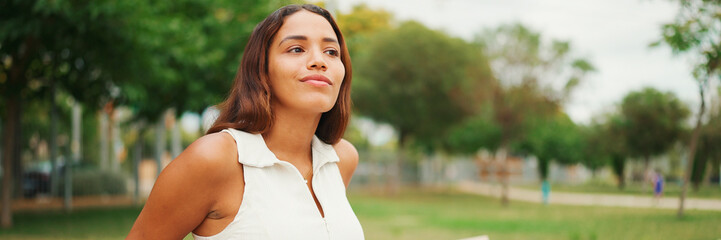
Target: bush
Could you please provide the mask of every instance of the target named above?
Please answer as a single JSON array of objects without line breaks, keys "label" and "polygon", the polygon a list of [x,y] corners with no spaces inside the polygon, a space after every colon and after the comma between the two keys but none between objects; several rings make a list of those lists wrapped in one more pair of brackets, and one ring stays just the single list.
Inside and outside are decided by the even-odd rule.
[{"label": "bush", "polygon": [[118,195],[125,194],[127,191],[125,177],[120,173],[112,172],[107,170],[91,169],[79,169],[72,172],[72,188],[73,196],[104,195]]}]

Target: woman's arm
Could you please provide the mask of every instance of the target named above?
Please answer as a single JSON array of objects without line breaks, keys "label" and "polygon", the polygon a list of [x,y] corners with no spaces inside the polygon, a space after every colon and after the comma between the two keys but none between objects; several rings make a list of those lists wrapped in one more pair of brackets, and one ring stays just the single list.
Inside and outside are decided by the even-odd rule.
[{"label": "woman's arm", "polygon": [[350,182],[356,168],[359,160],[359,156],[357,151],[355,147],[351,143],[344,139],[342,139],[333,146],[335,150],[338,155],[340,160],[337,164],[346,187],[347,188]]},{"label": "woman's arm", "polygon": [[126,239],[181,239],[197,227],[215,207],[216,202],[226,179],[231,174],[237,174],[231,164],[237,165],[237,156],[235,144],[231,137],[227,134],[216,133],[204,136],[194,142],[164,169],[156,181],[145,205]]}]

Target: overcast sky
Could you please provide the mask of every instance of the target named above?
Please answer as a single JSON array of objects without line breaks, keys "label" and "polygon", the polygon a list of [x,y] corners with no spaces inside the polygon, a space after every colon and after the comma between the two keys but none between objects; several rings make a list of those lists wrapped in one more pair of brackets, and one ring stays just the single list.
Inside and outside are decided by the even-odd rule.
[{"label": "overcast sky", "polygon": [[664,91],[671,91],[695,110],[699,101],[696,84],[690,73],[691,64],[682,57],[674,57],[667,46],[648,48],[650,43],[659,39],[661,24],[672,21],[678,8],[674,2],[663,0],[545,0],[541,1],[521,0],[336,0],[340,12],[349,12],[353,5],[364,3],[373,8],[383,8],[393,13],[396,19],[403,20],[411,19],[419,21],[432,28],[442,30],[452,35],[470,40],[474,34],[484,29],[497,27],[501,24],[519,22],[540,33],[547,40],[551,38],[570,41],[575,55],[587,58],[595,65],[598,71],[589,76],[573,95],[566,109],[572,119],[585,124],[601,112],[608,111],[630,91],[638,90],[645,86],[651,86]]}]

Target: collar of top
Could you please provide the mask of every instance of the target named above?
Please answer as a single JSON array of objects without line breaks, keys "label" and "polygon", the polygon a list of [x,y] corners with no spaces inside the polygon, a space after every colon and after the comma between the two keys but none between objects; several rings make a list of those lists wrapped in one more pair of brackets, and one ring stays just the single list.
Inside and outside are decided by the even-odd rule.
[{"label": "collar of top", "polygon": [[[236,141],[238,152],[238,160],[242,165],[261,168],[271,166],[281,161],[275,155],[267,146],[261,134],[253,134],[231,128],[225,129],[233,136]],[[339,161],[337,154],[332,146],[321,141],[318,137],[314,135],[311,143],[313,167],[314,171],[317,170],[326,163]]]}]

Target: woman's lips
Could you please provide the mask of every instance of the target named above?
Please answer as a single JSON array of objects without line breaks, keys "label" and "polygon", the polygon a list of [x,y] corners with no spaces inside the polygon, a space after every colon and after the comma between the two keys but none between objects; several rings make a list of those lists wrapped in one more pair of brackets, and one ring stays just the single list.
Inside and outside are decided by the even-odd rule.
[{"label": "woman's lips", "polygon": [[332,85],[332,82],[326,77],[322,75],[311,75],[305,77],[301,79],[301,82],[307,83],[319,87]]}]

